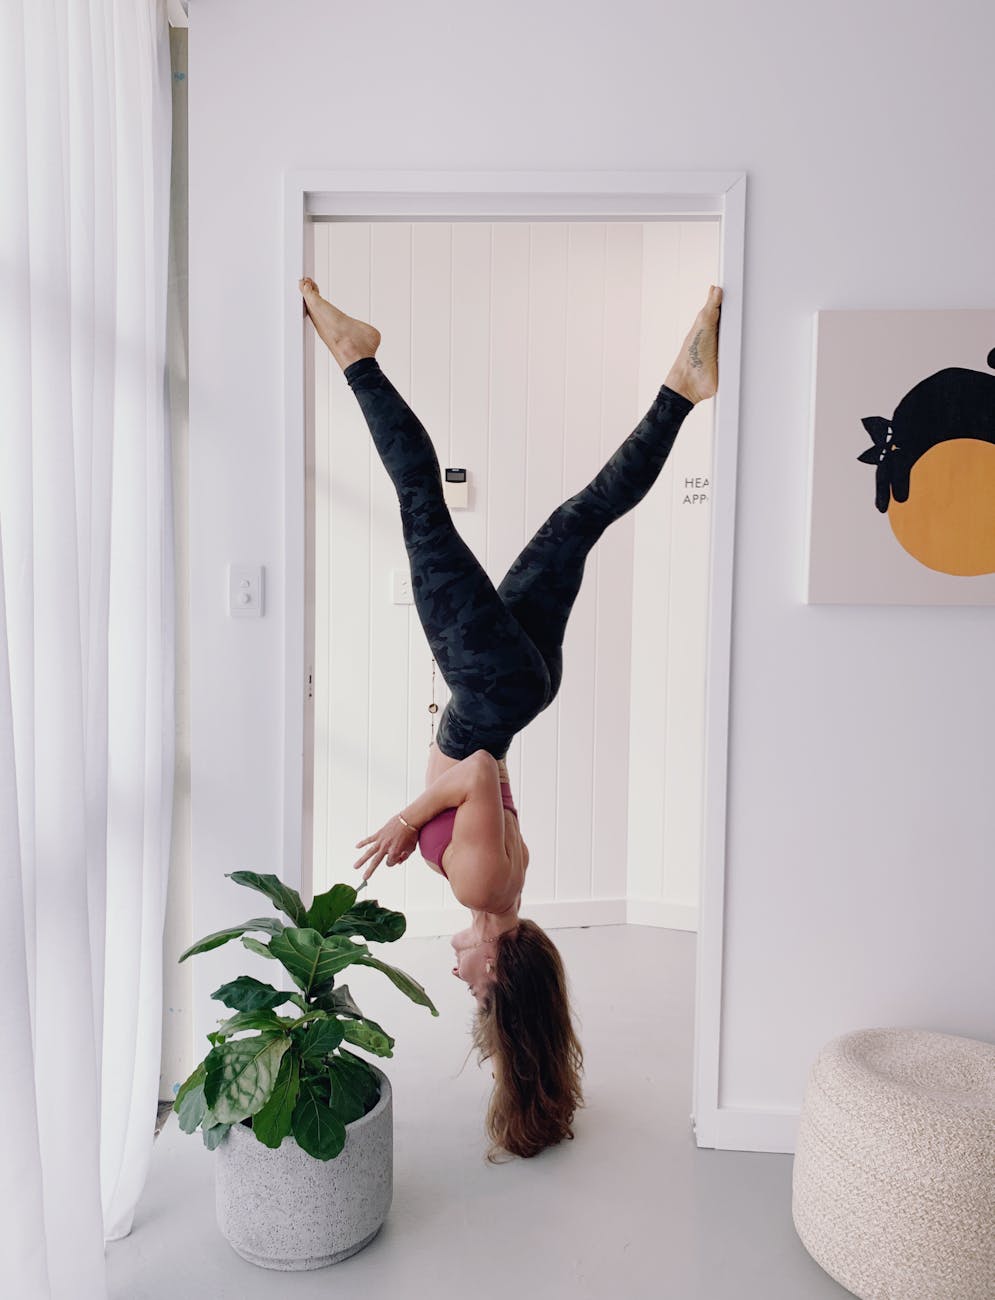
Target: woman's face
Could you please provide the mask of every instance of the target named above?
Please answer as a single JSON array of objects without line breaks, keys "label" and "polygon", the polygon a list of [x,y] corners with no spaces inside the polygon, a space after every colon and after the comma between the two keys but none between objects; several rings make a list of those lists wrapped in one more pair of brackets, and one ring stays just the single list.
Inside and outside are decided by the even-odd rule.
[{"label": "woman's face", "polygon": [[496,945],[495,941],[480,943],[469,929],[454,935],[451,941],[454,952],[455,964],[452,969],[453,975],[467,983],[471,993],[481,1006],[482,1000],[495,980],[494,972]]}]

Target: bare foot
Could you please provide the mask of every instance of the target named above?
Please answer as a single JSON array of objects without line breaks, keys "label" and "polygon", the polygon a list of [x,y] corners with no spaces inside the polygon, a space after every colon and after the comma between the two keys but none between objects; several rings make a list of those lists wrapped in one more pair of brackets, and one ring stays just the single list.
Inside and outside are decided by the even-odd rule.
[{"label": "bare foot", "polygon": [[711,397],[717,392],[718,378],[717,356],[719,323],[721,311],[722,289],[717,286],[710,286],[708,298],[698,315],[665,382],[667,386],[696,403]]},{"label": "bare foot", "polygon": [[342,368],[361,358],[374,355],[381,341],[381,333],[371,325],[348,316],[321,297],[318,287],[309,276],[299,280],[299,287],[304,299],[305,309],[312,321],[318,334]]}]

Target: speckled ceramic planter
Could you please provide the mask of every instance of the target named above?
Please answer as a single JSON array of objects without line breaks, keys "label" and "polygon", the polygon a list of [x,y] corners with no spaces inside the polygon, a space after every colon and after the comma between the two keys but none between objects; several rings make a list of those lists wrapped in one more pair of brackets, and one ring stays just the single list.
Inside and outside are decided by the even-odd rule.
[{"label": "speckled ceramic planter", "polygon": [[245,1124],[234,1124],[216,1149],[216,1211],[221,1232],[240,1256],[262,1267],[286,1271],[311,1270],[335,1263],[357,1253],[373,1239],[384,1221],[392,1200],[392,1093],[387,1077],[378,1069],[382,1095],[372,1111],[348,1126],[344,1150],[335,1158],[324,1162],[308,1155],[289,1134],[275,1150],[261,1144]]}]

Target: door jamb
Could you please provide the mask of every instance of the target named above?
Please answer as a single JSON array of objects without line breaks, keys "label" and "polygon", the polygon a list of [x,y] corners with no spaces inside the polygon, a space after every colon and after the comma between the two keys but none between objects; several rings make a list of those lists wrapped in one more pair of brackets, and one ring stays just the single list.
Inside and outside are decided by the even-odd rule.
[{"label": "door jamb", "polygon": [[288,882],[305,887],[302,856],[306,681],[305,642],[305,490],[306,346],[298,278],[313,271],[305,226],[317,214],[343,220],[649,220],[669,217],[719,215],[721,224],[719,281],[724,289],[719,354],[722,383],[715,400],[713,482],[723,485],[712,503],[706,680],[704,816],[695,991],[692,1122],[699,1147],[717,1147],[722,1136],[719,1098],[726,845],[728,735],[735,514],[745,238],[746,173],[742,172],[454,172],[404,171],[296,172],[286,173],[284,194],[285,592],[283,863]]}]

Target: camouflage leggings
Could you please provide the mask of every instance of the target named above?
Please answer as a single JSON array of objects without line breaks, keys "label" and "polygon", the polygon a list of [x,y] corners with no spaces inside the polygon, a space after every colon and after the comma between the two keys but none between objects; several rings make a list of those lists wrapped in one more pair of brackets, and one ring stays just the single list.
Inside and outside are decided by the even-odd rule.
[{"label": "camouflage leggings", "polygon": [[568,617],[581,583],[587,555],[609,524],[635,506],[646,494],[663,467],[681,424],[694,403],[663,385],[648,412],[588,486],[557,508],[537,531],[497,589],[456,530],[444,500],[439,463],[428,433],[372,356],[349,364],[343,372],[357,399],[399,499],[403,535],[410,562],[414,602],[433,655],[452,695],[440,720],[436,740],[443,753],[458,760],[481,748],[502,759],[515,735],[552,702],[559,688],[562,672],[562,645]]}]

